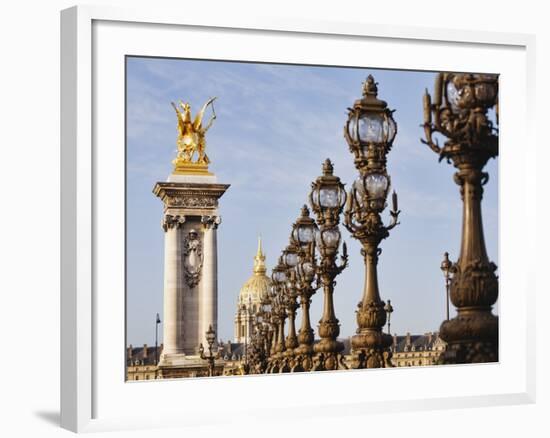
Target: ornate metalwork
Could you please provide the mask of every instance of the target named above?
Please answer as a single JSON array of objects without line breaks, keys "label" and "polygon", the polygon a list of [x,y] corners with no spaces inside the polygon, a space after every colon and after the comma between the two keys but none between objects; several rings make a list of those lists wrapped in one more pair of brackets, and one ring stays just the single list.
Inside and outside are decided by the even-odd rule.
[{"label": "ornate metalwork", "polygon": [[208,355],[204,355],[204,348],[201,342],[199,346],[199,354],[201,359],[207,361],[208,363],[209,376],[215,376],[215,360],[222,358],[219,349],[214,355],[213,350],[213,346],[216,339],[216,334],[211,324],[206,333],[206,337],[208,345]]},{"label": "ornate metalwork", "polygon": [[284,328],[287,316],[286,311],[283,287],[287,279],[286,275],[287,267],[283,261],[283,256],[281,256],[278,263],[273,269],[272,277],[271,306],[271,317],[274,324],[274,340],[269,361],[268,372],[273,373],[278,373],[285,369],[285,356],[286,346],[284,334]]},{"label": "ornate metalwork", "polygon": [[448,252],[444,252],[444,258],[441,264],[440,268],[444,275],[445,279],[446,301],[446,320],[450,320],[450,304],[449,306],[450,298],[450,284],[452,276],[455,270],[451,261],[450,261]]},{"label": "ornate metalwork", "polygon": [[294,351],[294,358],[291,371],[295,372],[310,371],[313,367],[314,347],[314,332],[311,326],[310,317],[310,312],[311,298],[322,284],[318,281],[313,284],[316,279],[317,262],[315,255],[315,242],[314,237],[318,229],[316,223],[309,215],[309,209],[304,204],[300,216],[293,225],[293,231],[292,235],[295,242],[300,248],[298,255],[298,260],[295,270],[295,283],[297,292],[300,297],[300,301],[302,320],[298,336],[299,345]]},{"label": "ornate metalwork", "polygon": [[333,175],[333,166],[328,158],[323,165],[323,174],[312,183],[312,190],[310,194],[311,207],[316,215],[318,229],[315,234],[316,246],[320,256],[320,261],[316,268],[319,283],[323,288],[324,295],[323,314],[318,326],[320,341],[314,345],[315,356],[313,370],[328,370],[347,369],[342,352],[344,348],[343,344],[337,340],[340,332],[340,324],[335,314],[333,298],[336,277],[348,266],[347,246],[343,244],[340,264],[336,264],[341,238],[339,227],[339,217],[342,211],[346,198],[344,187],[339,178]]},{"label": "ornate metalwork", "polygon": [[[457,316],[442,323],[439,336],[449,345],[446,351],[440,358],[441,363],[498,362],[498,317],[492,313],[492,307],[498,299],[498,279],[495,273],[497,266],[488,259],[484,238],[481,211],[483,187],[490,177],[483,169],[488,160],[498,156],[498,130],[489,118],[488,110],[495,106],[498,124],[498,76],[489,74],[472,74],[440,73],[436,79],[433,103],[427,89],[424,98],[424,129],[426,138],[421,140],[439,155],[439,160],[445,159],[458,169],[453,178],[459,186],[463,203],[463,219],[461,248],[458,260],[447,268],[453,273],[450,284],[450,299],[457,309]],[[444,145],[440,146],[434,135],[441,134],[446,137]]]},{"label": "ornate metalwork", "polygon": [[392,305],[391,304],[391,300],[388,299],[386,304],[384,308],[385,312],[386,312],[387,318],[388,332],[387,330],[388,335],[391,335],[391,314],[392,314],[394,310]]},{"label": "ornate metalwork", "polygon": [[286,347],[284,365],[279,372],[290,372],[292,368],[294,357],[294,350],[298,345],[298,340],[295,327],[296,312],[299,306],[297,302],[297,293],[295,273],[294,268],[288,268],[287,273],[287,281],[283,288],[283,301],[289,325],[288,326],[288,333],[285,344]]},{"label": "ornate metalwork", "polygon": [[349,147],[355,158],[354,162],[357,169],[363,169],[367,167],[371,170],[384,170],[386,165],[386,157],[392,146],[397,130],[397,126],[392,116],[394,110],[388,109],[385,101],[378,99],[378,88],[373,76],[369,75],[367,79],[363,84],[363,97],[355,101],[353,107],[348,109],[348,119],[345,126],[344,135]]},{"label": "ornate metalwork", "polygon": [[344,131],[344,135],[355,158],[354,163],[359,172],[359,177],[353,184],[349,192],[344,214],[344,224],[353,237],[361,241],[366,272],[363,296],[356,313],[358,327],[356,335],[352,337],[352,368],[367,368],[390,367],[392,337],[382,331],[386,321],[385,303],[380,298],[377,274],[378,258],[381,252],[379,245],[381,241],[389,236],[389,231],[397,225],[399,213],[396,192],[392,196],[391,222],[387,227],[383,224],[381,214],[386,206],[386,201],[390,188],[390,178],[386,169],[387,155],[391,149],[397,130],[392,114],[384,101],[377,99],[378,89],[373,77],[369,75],[363,87],[363,98],[355,102],[353,108],[349,109],[348,119]]},{"label": "ornate metalwork", "polygon": [[251,337],[248,355],[249,357],[249,368],[248,372],[251,374],[261,374],[266,371],[268,363],[267,361],[269,352],[269,348],[266,342],[267,341],[268,325],[266,319],[269,312],[262,305],[262,309],[258,312],[253,321],[253,332]]}]

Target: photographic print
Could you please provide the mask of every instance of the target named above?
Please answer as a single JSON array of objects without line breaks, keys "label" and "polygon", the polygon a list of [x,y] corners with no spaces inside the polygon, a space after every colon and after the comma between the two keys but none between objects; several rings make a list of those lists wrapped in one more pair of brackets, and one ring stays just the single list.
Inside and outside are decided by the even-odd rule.
[{"label": "photographic print", "polygon": [[127,56],[126,71],[126,346],[126,381],[179,378],[349,370],[498,362],[498,75],[475,72],[441,72]]}]

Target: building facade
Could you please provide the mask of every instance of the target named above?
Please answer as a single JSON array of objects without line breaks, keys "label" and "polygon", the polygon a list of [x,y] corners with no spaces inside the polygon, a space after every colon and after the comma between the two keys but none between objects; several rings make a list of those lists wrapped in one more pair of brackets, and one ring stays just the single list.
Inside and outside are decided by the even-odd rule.
[{"label": "building facade", "polygon": [[131,345],[127,347],[126,358],[126,365],[127,373],[126,380],[131,381],[150,380],[159,379],[158,366],[158,361],[162,352],[163,347],[162,343],[160,347],[149,347],[146,343],[141,347],[136,348]]},{"label": "building facade", "polygon": [[437,332],[430,332],[423,335],[412,335],[408,333],[404,336],[393,335],[392,356],[391,360],[394,366],[398,367],[415,366],[423,366],[436,365],[440,356],[446,349],[446,344],[439,336]]}]

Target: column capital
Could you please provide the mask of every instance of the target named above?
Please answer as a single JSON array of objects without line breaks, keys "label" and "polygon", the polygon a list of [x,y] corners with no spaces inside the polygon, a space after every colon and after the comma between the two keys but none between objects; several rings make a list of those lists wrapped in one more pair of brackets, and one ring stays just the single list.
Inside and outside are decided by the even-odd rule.
[{"label": "column capital", "polygon": [[208,216],[204,215],[206,216],[201,216],[201,222],[203,225],[205,229],[217,229],[219,225],[220,223],[221,225],[221,217],[216,215]]},{"label": "column capital", "polygon": [[181,226],[185,223],[186,219],[187,218],[183,215],[177,215],[165,214],[161,222],[162,227],[165,232],[169,230],[170,229],[177,228],[181,228]]}]

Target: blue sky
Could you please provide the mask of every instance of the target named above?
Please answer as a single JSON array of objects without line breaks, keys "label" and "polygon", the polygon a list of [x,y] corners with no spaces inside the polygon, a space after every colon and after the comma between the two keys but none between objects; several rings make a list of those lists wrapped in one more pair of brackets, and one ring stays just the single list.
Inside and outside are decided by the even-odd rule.
[{"label": "blue sky", "polygon": [[[379,266],[379,282],[382,299],[392,299],[392,333],[437,331],[445,315],[445,298],[443,278],[439,267],[445,250],[455,261],[460,247],[461,209],[459,190],[452,178],[454,167],[442,161],[419,140],[422,135],[422,97],[425,88],[432,90],[435,73],[354,68],[282,65],[131,57],[127,61],[127,342],[136,345],[154,343],[155,313],[162,313],[163,287],[163,232],[160,226],[163,205],[151,192],[156,181],[165,181],[171,170],[176,148],[176,119],[170,101],[190,101],[193,114],[211,96],[218,96],[215,106],[218,117],[207,136],[207,152],[212,162],[210,168],[222,183],[232,184],[219,203],[222,222],[218,230],[219,290],[219,339],[233,339],[233,321],[239,289],[251,274],[258,234],[262,236],[268,268],[272,268],[287,242],[291,227],[307,197],[311,183],[321,172],[322,162],[328,157],[333,161],[336,174],[349,186],[357,174],[343,132],[347,109],[361,94],[362,82],[371,73],[379,84],[379,95],[392,109],[399,129],[388,159],[388,171],[399,197],[400,224],[383,243]],[[355,310],[362,293],[364,272],[359,243],[342,227],[341,231],[350,251],[350,266],[338,277],[334,298],[343,337],[355,333]],[[483,215],[488,254],[498,265],[498,161],[492,160],[486,167],[491,177],[484,194]],[[322,312],[322,294],[320,290],[313,298],[311,314],[315,329]],[[385,210],[384,219],[389,223],[389,214]]]}]

